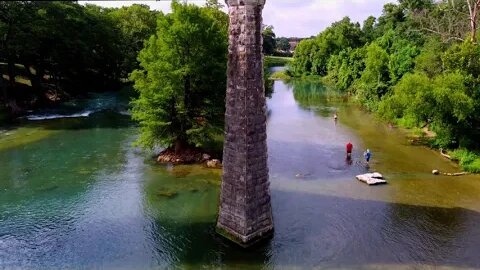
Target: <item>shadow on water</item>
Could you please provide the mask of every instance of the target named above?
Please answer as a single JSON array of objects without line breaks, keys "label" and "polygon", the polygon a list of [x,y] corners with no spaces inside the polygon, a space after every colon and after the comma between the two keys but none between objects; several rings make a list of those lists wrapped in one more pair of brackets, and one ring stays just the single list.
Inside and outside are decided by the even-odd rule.
[{"label": "shadow on water", "polygon": [[356,267],[368,265],[422,264],[435,266],[480,267],[480,258],[476,255],[480,242],[480,229],[477,225],[480,221],[480,216],[478,212],[460,208],[443,208],[419,206],[335,197],[312,194],[296,193],[273,190],[272,194],[277,232],[272,246],[279,251],[274,257],[277,265],[293,265],[305,263],[306,266]]},{"label": "shadow on water", "polygon": [[275,222],[275,233],[273,239],[250,249],[243,249],[217,236],[214,231],[215,222],[189,223],[168,222],[164,219],[156,221],[158,227],[163,229],[156,234],[170,235],[169,247],[165,247],[164,238],[161,246],[175,253],[176,265],[186,269],[191,269],[219,267],[223,269],[290,269],[294,267],[301,269],[310,269],[318,267],[359,269],[364,268],[386,267],[390,269],[401,268],[407,265],[418,268],[439,267],[480,267],[480,258],[477,253],[480,245],[480,213],[462,208],[450,208],[427,207],[302,193],[282,191],[273,189],[272,194],[273,207]]},{"label": "shadow on water", "polygon": [[167,252],[172,252],[173,259],[170,267],[184,269],[210,269],[214,268],[229,269],[267,269],[272,258],[272,246],[271,241],[265,241],[247,249],[241,247],[219,236],[215,231],[215,223],[197,223],[180,225],[174,222],[170,223],[163,221],[156,221],[156,229],[160,228],[161,232],[164,236],[169,235],[170,239],[156,237],[157,247],[161,247],[156,251],[160,254]]}]

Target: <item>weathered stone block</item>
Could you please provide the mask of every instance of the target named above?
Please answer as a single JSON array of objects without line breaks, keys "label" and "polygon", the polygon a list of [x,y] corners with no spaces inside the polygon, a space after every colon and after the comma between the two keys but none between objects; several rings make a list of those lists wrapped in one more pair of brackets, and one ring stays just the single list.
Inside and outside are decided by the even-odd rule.
[{"label": "weathered stone block", "polygon": [[273,221],[270,200],[270,192],[268,179],[266,133],[266,111],[263,76],[262,36],[261,34],[262,18],[261,14],[265,0],[227,0],[230,15],[229,44],[227,95],[226,99],[225,134],[223,169],[224,169],[217,231],[221,234],[244,246],[270,235],[273,230]]}]

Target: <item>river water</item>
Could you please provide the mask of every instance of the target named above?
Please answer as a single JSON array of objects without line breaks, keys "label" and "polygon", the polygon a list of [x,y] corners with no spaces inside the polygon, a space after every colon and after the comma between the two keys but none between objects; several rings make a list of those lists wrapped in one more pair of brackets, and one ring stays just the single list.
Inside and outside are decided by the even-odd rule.
[{"label": "river water", "polygon": [[[410,145],[401,130],[389,128],[316,82],[296,82],[290,85],[277,81],[274,85],[274,93],[268,101],[268,143],[271,190],[275,227],[274,239],[246,251],[217,236],[214,231],[221,177],[221,171],[200,166],[161,166],[153,163],[149,154],[132,147],[138,130],[123,112],[125,104],[112,95],[100,95],[86,102],[75,103],[56,111],[38,112],[20,127],[0,131],[0,269],[222,269],[455,269],[480,268],[480,176],[449,177],[431,175],[431,169],[454,172],[460,169],[429,149]],[[384,173],[389,185],[370,187],[355,180],[354,175],[368,171],[362,163],[362,152],[369,147],[374,155],[369,169]],[[354,144],[353,164],[345,162],[344,147],[349,140]],[[332,118],[333,112],[338,112],[339,120],[336,124]]]}]

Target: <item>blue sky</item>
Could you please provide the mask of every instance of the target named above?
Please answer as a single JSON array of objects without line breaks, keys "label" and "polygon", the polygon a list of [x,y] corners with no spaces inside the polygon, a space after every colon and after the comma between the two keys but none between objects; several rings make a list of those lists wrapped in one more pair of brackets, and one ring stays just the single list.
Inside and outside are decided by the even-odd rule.
[{"label": "blue sky", "polygon": [[[289,36],[307,37],[316,34],[327,27],[333,22],[341,19],[345,16],[349,16],[354,21],[363,22],[369,15],[380,16],[384,4],[390,2],[397,2],[394,0],[266,0],[266,5],[263,12],[264,24],[273,25],[275,33],[279,36]],[[114,7],[127,6],[135,3],[139,3],[148,5],[153,9],[161,10],[165,12],[169,12],[170,1],[95,1],[89,2],[98,5],[108,7]],[[203,0],[192,1],[190,2],[201,5],[204,4]],[[79,1],[79,3],[84,3],[88,1]]]}]

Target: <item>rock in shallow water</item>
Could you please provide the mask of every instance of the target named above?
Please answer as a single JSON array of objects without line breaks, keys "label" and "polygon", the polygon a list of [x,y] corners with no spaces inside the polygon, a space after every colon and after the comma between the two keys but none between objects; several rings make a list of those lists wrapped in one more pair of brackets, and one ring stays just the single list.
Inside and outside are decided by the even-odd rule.
[{"label": "rock in shallow water", "polygon": [[220,160],[216,159],[211,159],[213,160],[208,160],[206,163],[206,164],[208,168],[221,168],[221,164]]},{"label": "rock in shallow water", "polygon": [[384,177],[379,173],[377,172],[373,172],[375,173],[370,173],[359,175],[356,176],[356,179],[369,185],[372,185],[385,184],[388,182],[382,178]]}]

